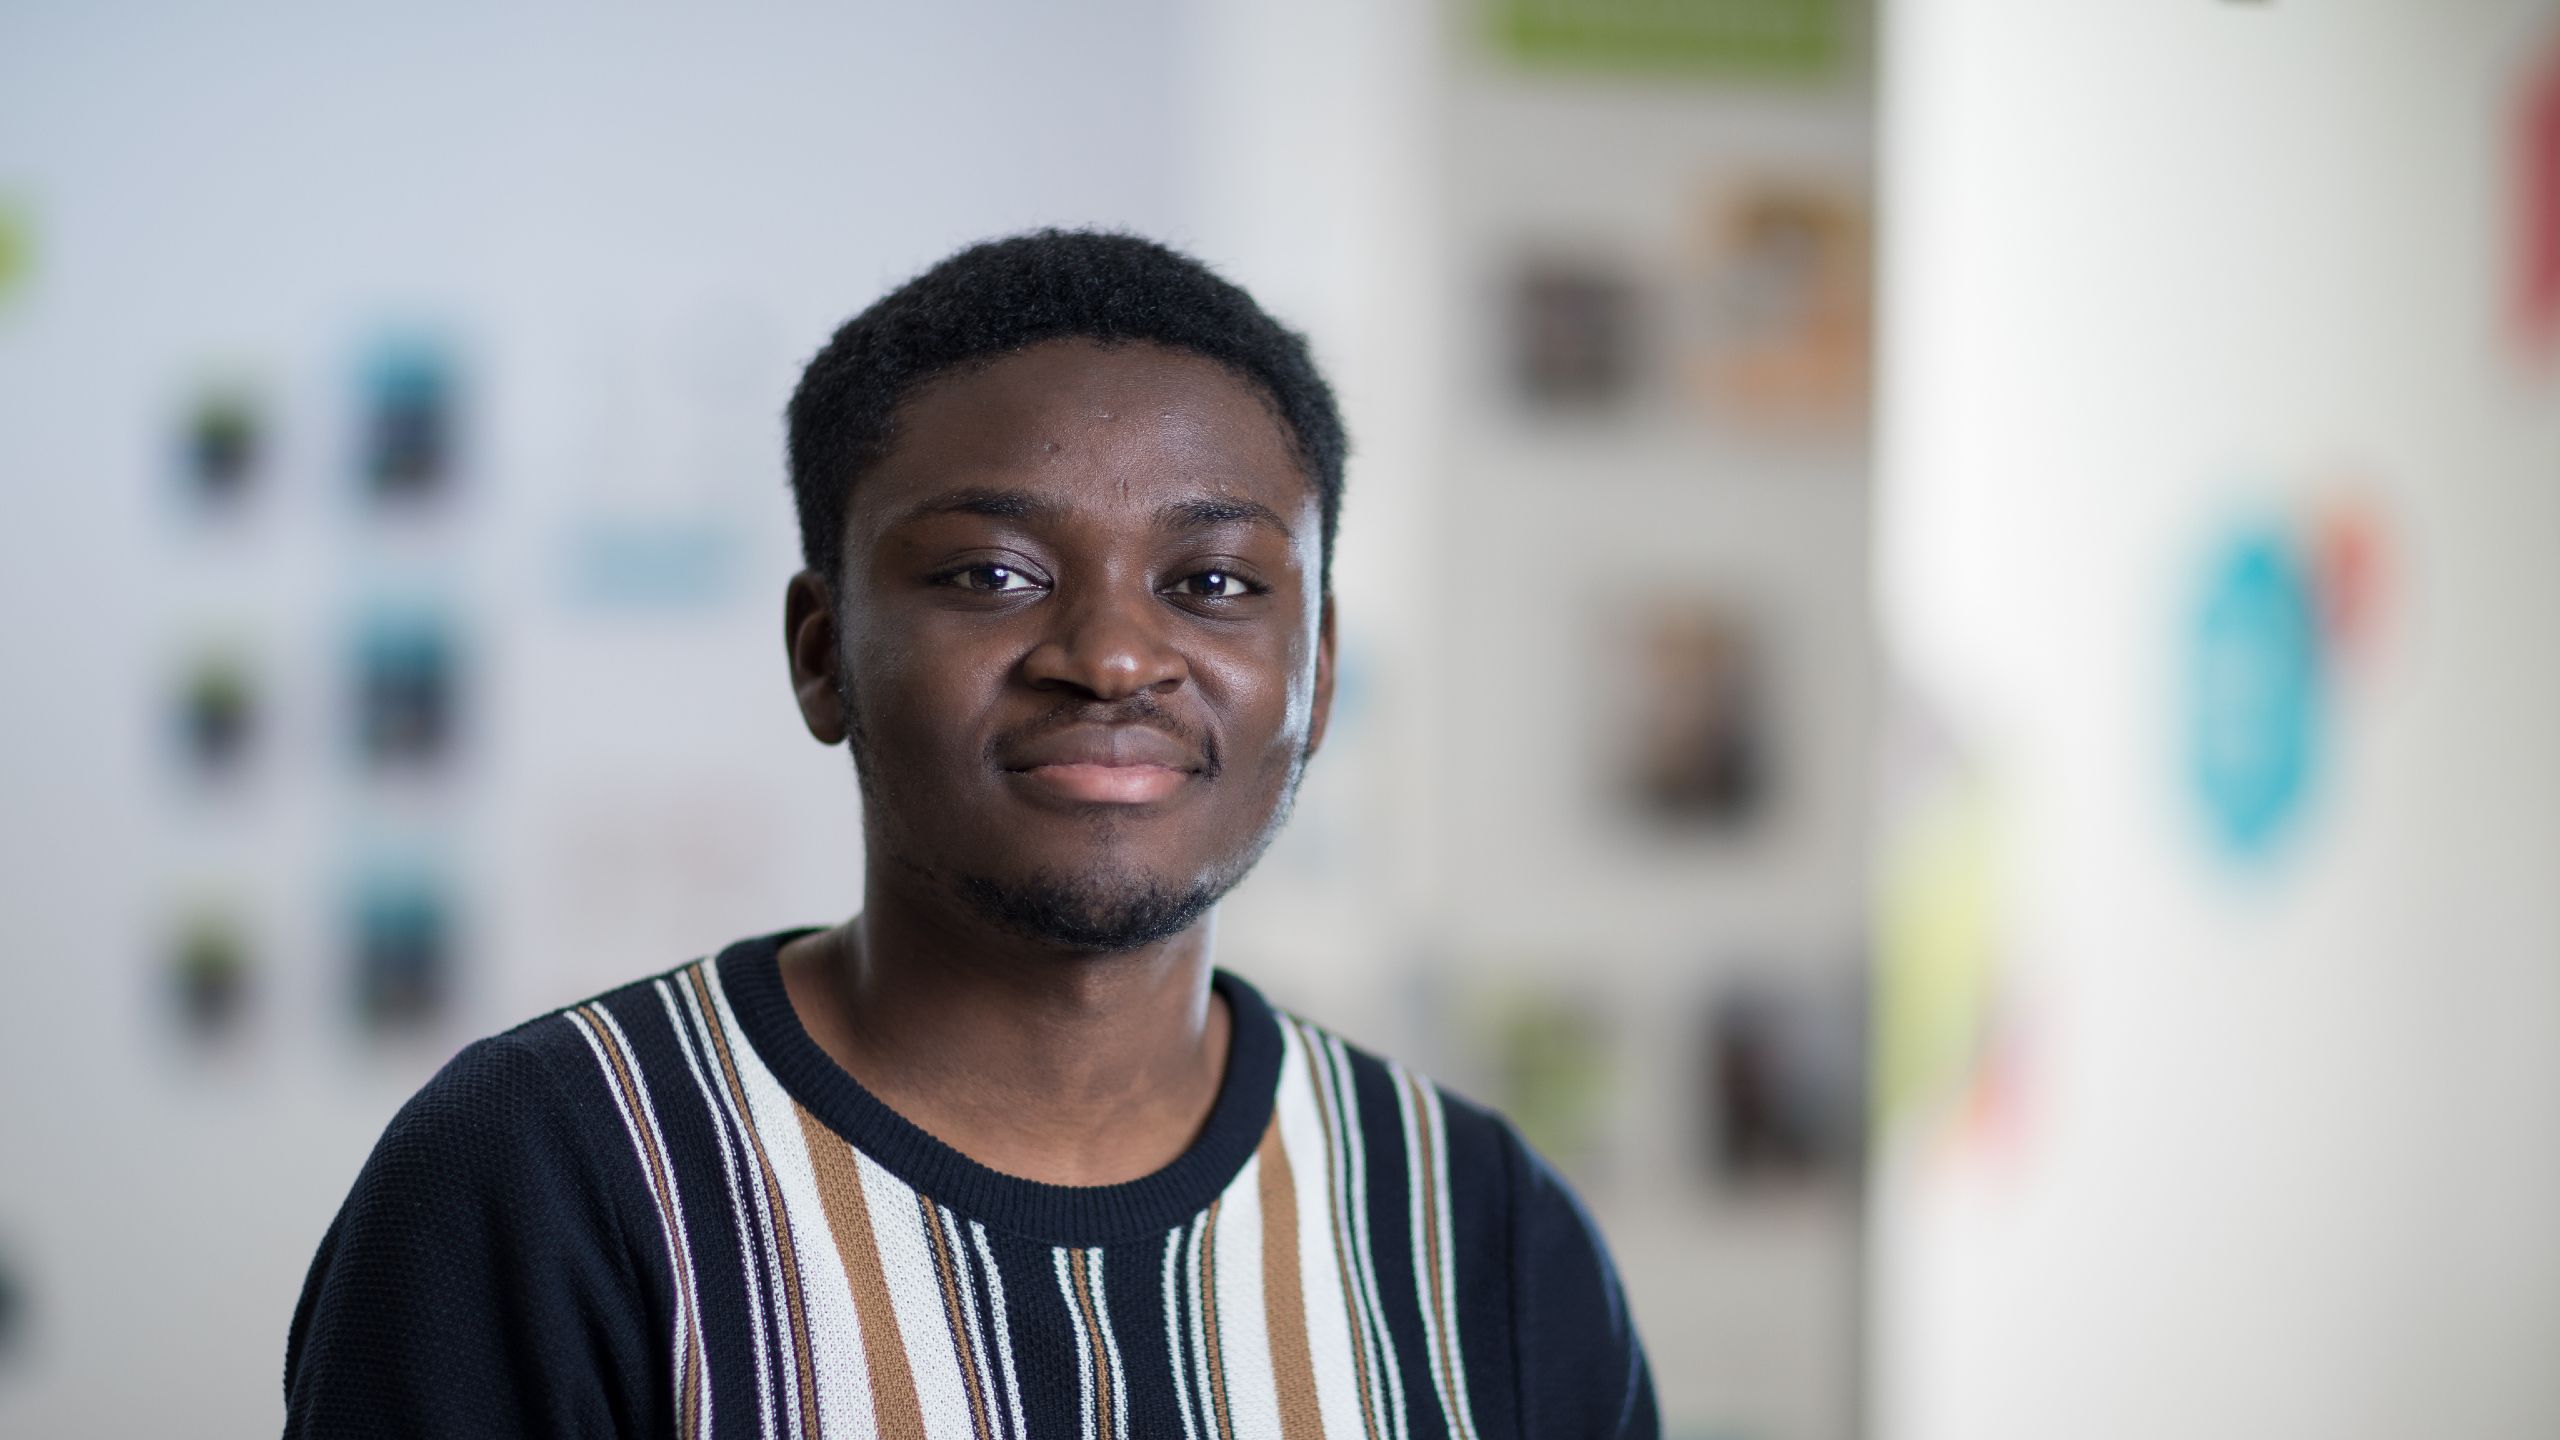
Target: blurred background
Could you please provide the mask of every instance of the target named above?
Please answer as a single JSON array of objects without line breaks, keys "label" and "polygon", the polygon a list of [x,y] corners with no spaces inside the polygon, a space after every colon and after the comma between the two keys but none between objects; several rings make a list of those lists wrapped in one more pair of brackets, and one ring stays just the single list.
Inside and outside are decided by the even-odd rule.
[{"label": "blurred background", "polygon": [[842,319],[965,241],[1042,224],[1127,226],[1198,252],[1312,337],[1356,438],[1340,559],[1341,709],[1289,833],[1223,913],[1222,957],[1283,1001],[1507,1109],[1580,1185],[1617,1249],[1675,1436],[1711,1440],[2560,1435],[2560,4],[2504,0],[1170,0],[749,8],[12,4],[0,32],[0,976],[0,1434],[271,1434],[288,1316],[313,1247],[390,1112],[470,1038],[743,937],[856,909],[861,845],[850,765],[806,740],[789,700],[777,616],[795,552],[778,413],[802,363]]}]

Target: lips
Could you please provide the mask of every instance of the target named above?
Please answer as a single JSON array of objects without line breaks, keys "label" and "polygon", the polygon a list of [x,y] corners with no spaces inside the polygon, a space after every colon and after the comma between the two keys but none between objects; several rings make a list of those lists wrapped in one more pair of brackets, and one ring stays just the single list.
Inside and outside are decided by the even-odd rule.
[{"label": "lips", "polygon": [[1147,725],[1083,725],[1051,731],[1001,750],[997,761],[1013,779],[1054,800],[1079,805],[1140,805],[1165,800],[1205,770],[1201,756],[1176,737]]}]

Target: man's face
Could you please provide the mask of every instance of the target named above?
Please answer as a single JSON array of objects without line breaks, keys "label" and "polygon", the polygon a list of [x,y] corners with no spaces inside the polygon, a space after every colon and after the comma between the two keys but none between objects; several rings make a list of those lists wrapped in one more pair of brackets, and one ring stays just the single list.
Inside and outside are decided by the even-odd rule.
[{"label": "man's face", "polygon": [[1321,738],[1332,691],[1332,622],[1319,588],[1319,501],[1258,391],[1215,362],[1165,347],[1057,340],[930,383],[902,406],[892,453],[851,488],[844,565],[831,605],[805,579],[795,583],[788,624],[803,714],[819,739],[851,738],[864,787],[866,840],[874,855],[1015,932],[1085,950],[1131,949],[1183,930],[1248,870],[1281,822],[1304,762]]}]

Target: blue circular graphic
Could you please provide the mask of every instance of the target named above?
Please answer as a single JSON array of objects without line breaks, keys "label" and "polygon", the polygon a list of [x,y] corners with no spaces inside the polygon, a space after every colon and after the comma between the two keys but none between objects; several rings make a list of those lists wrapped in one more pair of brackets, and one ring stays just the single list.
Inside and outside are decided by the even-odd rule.
[{"label": "blue circular graphic", "polygon": [[2263,530],[2242,533],[2226,545],[2209,569],[2204,602],[2198,612],[2192,659],[2191,760],[2194,780],[2217,836],[2235,853],[2262,853],[2291,829],[2313,784],[2319,756],[2324,704],[2322,640],[2316,591],[2305,560],[2282,535]]}]

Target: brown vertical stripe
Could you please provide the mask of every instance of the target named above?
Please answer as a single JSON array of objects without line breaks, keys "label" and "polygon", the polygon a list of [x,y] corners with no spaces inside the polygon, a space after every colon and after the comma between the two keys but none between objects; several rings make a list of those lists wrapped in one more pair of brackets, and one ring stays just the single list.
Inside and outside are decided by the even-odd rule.
[{"label": "brown vertical stripe", "polygon": [[702,1381],[702,1336],[693,1301],[696,1292],[687,1239],[681,1234],[673,1201],[672,1180],[667,1161],[658,1148],[632,1069],[633,1062],[624,1054],[617,1037],[592,1003],[577,1009],[609,1061],[639,1143],[671,1245],[678,1304],[684,1326],[678,1424],[680,1434],[689,1438],[697,1432]]},{"label": "brown vertical stripe", "polygon": [[925,1433],[919,1398],[895,1312],[861,1180],[858,1159],[850,1146],[794,1101],[793,1109],[804,1135],[822,1205],[848,1281],[864,1343],[872,1385],[875,1432],[886,1440],[923,1440]]},{"label": "brown vertical stripe", "polygon": [[778,1179],[754,1123],[752,1106],[743,1088],[719,1012],[708,987],[706,962],[689,967],[685,973],[712,1039],[724,1079],[756,1163],[780,1257],[794,1363],[802,1440],[817,1440],[819,1427],[814,1364],[795,1245]]},{"label": "brown vertical stripe", "polygon": [[1417,1131],[1420,1174],[1414,1180],[1421,1186],[1422,1242],[1428,1278],[1423,1301],[1430,1344],[1435,1352],[1434,1377],[1444,1411],[1454,1430],[1458,1411],[1452,1391],[1454,1351],[1448,1342],[1448,1322],[1443,1294],[1438,1206],[1438,1184],[1441,1161],[1438,1136],[1431,1125],[1427,1097],[1418,1080],[1406,1074],[1405,1081],[1411,1093]]},{"label": "brown vertical stripe", "polygon": [[950,1240],[943,1232],[935,1203],[919,1193],[917,1199],[923,1223],[930,1240],[941,1285],[946,1318],[971,1410],[974,1435],[980,1440],[993,1440],[986,1395],[982,1392],[974,1339],[969,1328],[959,1287],[966,1282],[959,1272]]},{"label": "brown vertical stripe", "polygon": [[1111,1368],[1100,1316],[1093,1302],[1087,1268],[1087,1252],[1079,1247],[1068,1251],[1071,1276],[1086,1333],[1095,1381],[1097,1436],[1109,1438],[1117,1432],[1114,1417],[1119,1400],[1111,1388]]},{"label": "brown vertical stripe", "polygon": [[1220,1200],[1213,1200],[1206,1210],[1202,1224],[1199,1272],[1199,1313],[1204,1333],[1208,1375],[1217,1440],[1233,1440],[1234,1433],[1224,1379],[1215,1280],[1215,1242]]},{"label": "brown vertical stripe", "polygon": [[1322,1416],[1312,1364],[1300,1272],[1299,1226],[1293,1175],[1275,1111],[1258,1148],[1265,1313],[1283,1440],[1322,1440]]},{"label": "brown vertical stripe", "polygon": [[1352,1262],[1348,1216],[1343,1195],[1348,1183],[1347,1162],[1337,1146],[1331,1110],[1337,1094],[1332,1085],[1329,1059],[1320,1051],[1321,1039],[1302,1025],[1298,1033],[1308,1064],[1310,1080],[1316,1089],[1316,1110],[1324,1139],[1328,1202],[1337,1270],[1340,1274],[1365,1432],[1370,1440],[1377,1440],[1381,1433],[1380,1404],[1371,1384],[1368,1346],[1370,1333],[1365,1317],[1363,1280]]}]

